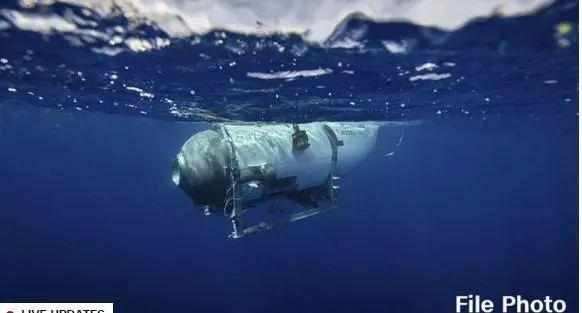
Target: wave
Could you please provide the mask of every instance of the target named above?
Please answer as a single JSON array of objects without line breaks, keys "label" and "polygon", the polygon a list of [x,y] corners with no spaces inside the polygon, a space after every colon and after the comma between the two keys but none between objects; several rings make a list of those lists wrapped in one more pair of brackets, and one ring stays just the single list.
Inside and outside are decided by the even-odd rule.
[{"label": "wave", "polygon": [[[385,22],[397,19],[420,25],[427,25],[450,30],[458,28],[474,18],[502,14],[506,16],[520,15],[530,13],[551,2],[546,0],[512,1],[502,0],[484,1],[469,1],[445,0],[436,2],[430,0],[408,1],[395,0],[389,1],[376,1],[370,0],[354,1],[346,0],[317,2],[302,0],[284,3],[278,2],[270,2],[214,0],[185,1],[172,0],[21,0],[21,7],[32,9],[65,4],[77,6],[90,11],[104,19],[120,15],[135,21],[145,20],[156,25],[172,37],[183,37],[195,34],[203,34],[216,29],[220,29],[243,34],[251,34],[294,33],[303,34],[308,41],[322,42],[341,26],[346,16],[356,11],[376,22]],[[70,19],[63,17],[59,23],[69,23]]]},{"label": "wave", "polygon": [[[188,20],[172,13],[170,3],[164,8],[129,6],[127,1],[82,1],[23,0],[0,7],[0,37],[5,44],[0,48],[0,103],[26,103],[65,110],[94,111],[186,120],[318,120],[400,120],[460,113],[467,116],[493,114],[507,107],[540,105],[547,96],[571,108],[576,98],[578,35],[578,1],[557,1],[531,14],[510,17],[499,14],[470,21],[455,30],[403,21],[381,22],[362,12],[350,14],[327,32],[321,41],[313,42],[309,34],[260,33],[240,34],[224,29],[192,34]],[[162,16],[184,30],[177,34],[156,21]],[[498,91],[509,86],[516,92],[504,93]],[[156,10],[156,17],[140,10]],[[412,5],[399,1],[403,7]]]},{"label": "wave", "polygon": [[[299,56],[314,45],[325,48],[354,50],[363,53],[382,50],[397,55],[419,50],[479,48],[509,50],[517,46],[534,47],[550,47],[558,45],[569,45],[576,40],[577,29],[562,38],[556,38],[556,24],[561,22],[558,18],[577,24],[577,1],[560,1],[547,5],[548,1],[537,0],[528,2],[490,2],[486,5],[480,5],[472,1],[460,5],[452,0],[438,3],[449,12],[460,12],[459,7],[473,8],[456,17],[438,19],[439,14],[425,8],[435,2],[422,1],[411,3],[404,1],[389,2],[372,11],[373,5],[362,1],[357,3],[365,7],[353,7],[340,1],[322,12],[344,12],[342,5],[351,10],[363,9],[359,12],[348,14],[337,22],[335,18],[322,19],[331,24],[307,26],[298,25],[286,27],[279,25],[268,27],[259,19],[253,22],[254,27],[240,26],[234,19],[231,24],[216,21],[208,16],[202,18],[196,14],[214,14],[218,11],[231,18],[241,8],[237,6],[233,8],[219,1],[214,10],[193,10],[207,6],[208,2],[152,1],[146,5],[140,0],[81,1],[77,0],[22,0],[17,4],[12,4],[0,9],[0,31],[11,33],[22,31],[53,37],[57,36],[73,47],[88,47],[94,52],[113,56],[125,51],[144,52],[160,49],[186,41],[192,44],[207,42],[218,46],[225,42],[225,37],[237,38],[223,47],[238,54],[254,46],[260,50],[259,38],[266,38],[270,45],[277,45],[291,38],[296,38],[303,43],[291,48]],[[421,10],[431,14],[425,17],[407,16]],[[545,5],[544,9],[534,14],[520,16]],[[20,35],[14,34],[13,39],[19,39]],[[545,26],[540,28],[540,20]],[[498,40],[506,37],[506,42]],[[221,11],[231,9],[228,13]],[[540,18],[547,15],[551,18]],[[397,17],[398,21],[390,21]],[[458,19],[456,23],[449,22]]]},{"label": "wave", "polygon": [[37,3],[33,0],[31,4],[10,5],[0,9],[0,29],[5,32],[9,32],[8,37],[14,40],[20,39],[18,33],[14,36],[10,36],[10,32],[14,33],[20,31],[35,33],[45,37],[54,38],[60,38],[67,42],[68,46],[79,47],[90,47],[96,52],[111,55],[115,55],[123,51],[129,50],[137,52],[143,52],[168,46],[170,42],[170,36],[154,23],[137,15],[127,14],[128,10],[121,7],[112,7],[105,12],[80,5],[84,2],[71,4],[64,2],[47,2]]}]

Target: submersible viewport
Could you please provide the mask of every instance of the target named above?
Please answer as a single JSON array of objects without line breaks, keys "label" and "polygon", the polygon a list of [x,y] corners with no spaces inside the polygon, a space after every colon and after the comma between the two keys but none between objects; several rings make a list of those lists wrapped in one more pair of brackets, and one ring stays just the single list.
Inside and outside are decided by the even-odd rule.
[{"label": "submersible viewport", "polygon": [[[373,122],[315,122],[303,124],[279,124],[221,123],[213,125],[212,129],[202,131],[195,134],[184,143],[172,166],[172,181],[190,197],[194,203],[202,208],[205,215],[223,214],[230,220],[233,230],[229,237],[236,238],[315,215],[335,207],[337,202],[340,176],[365,158],[375,146],[379,125]],[[243,223],[242,216],[248,209],[275,197],[283,197],[301,205],[304,210],[291,214],[285,214],[276,221],[247,225]]]}]

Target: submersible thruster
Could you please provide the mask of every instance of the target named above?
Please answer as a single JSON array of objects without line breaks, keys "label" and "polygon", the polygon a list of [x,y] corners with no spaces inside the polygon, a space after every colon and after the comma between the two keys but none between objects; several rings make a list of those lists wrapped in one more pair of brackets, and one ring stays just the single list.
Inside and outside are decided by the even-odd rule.
[{"label": "submersible thruster", "polygon": [[[278,124],[224,123],[214,124],[212,128],[196,133],[183,144],[172,166],[172,179],[192,200],[194,204],[201,207],[205,215],[222,214],[230,220],[233,229],[230,238],[239,238],[252,233],[272,228],[283,223],[287,223],[310,217],[335,207],[340,186],[340,177],[358,163],[362,162],[375,146],[379,124],[372,122],[314,122],[302,124]],[[242,220],[242,216],[248,209],[275,197],[283,197],[301,205],[304,210],[291,214],[286,214],[272,222],[263,222],[247,225]]]}]

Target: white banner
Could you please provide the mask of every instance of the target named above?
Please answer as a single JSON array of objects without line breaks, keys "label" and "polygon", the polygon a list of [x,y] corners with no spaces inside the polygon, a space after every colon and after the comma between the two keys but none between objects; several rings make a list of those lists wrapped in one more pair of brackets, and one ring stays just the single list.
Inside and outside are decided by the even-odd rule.
[{"label": "white banner", "polygon": [[0,303],[0,313],[113,313],[113,303]]}]

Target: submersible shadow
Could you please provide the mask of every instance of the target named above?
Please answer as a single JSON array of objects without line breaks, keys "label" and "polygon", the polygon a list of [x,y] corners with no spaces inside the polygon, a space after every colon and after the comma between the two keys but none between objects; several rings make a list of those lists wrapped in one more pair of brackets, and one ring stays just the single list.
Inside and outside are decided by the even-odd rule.
[{"label": "submersible shadow", "polygon": [[[276,226],[310,217],[333,208],[337,205],[337,198],[340,187],[340,174],[344,174],[358,163],[362,162],[375,146],[379,125],[373,122],[316,122],[303,124],[215,124],[212,129],[202,131],[195,134],[183,144],[172,167],[172,181],[190,197],[194,203],[202,208],[205,215],[222,214],[230,220],[233,229],[230,238],[238,238],[257,232],[270,229]],[[282,215],[277,221],[266,221],[248,225],[242,221],[242,215],[253,207],[275,197],[284,197],[302,206],[303,210],[292,214],[286,214],[278,210],[273,212]]]}]

